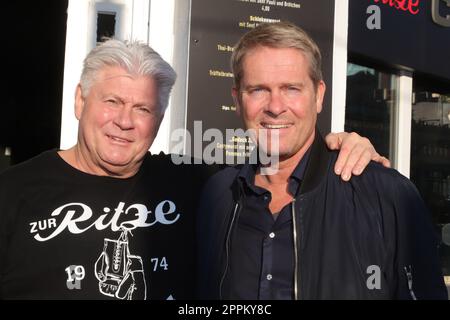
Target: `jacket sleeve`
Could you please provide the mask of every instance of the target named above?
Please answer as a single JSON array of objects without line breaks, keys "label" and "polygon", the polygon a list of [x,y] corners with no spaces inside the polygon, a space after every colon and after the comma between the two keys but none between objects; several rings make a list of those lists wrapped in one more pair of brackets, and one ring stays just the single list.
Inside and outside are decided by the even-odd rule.
[{"label": "jacket sleeve", "polygon": [[425,204],[413,183],[406,178],[398,174],[387,189],[392,191],[395,221],[396,261],[394,270],[396,270],[398,283],[394,298],[401,299],[448,299],[447,292],[443,279],[438,251],[438,246],[437,233]]},{"label": "jacket sleeve", "polygon": [[197,213],[196,229],[197,251],[197,298],[201,299],[214,300],[219,299],[220,277],[223,265],[221,259],[231,211],[234,205],[231,189],[231,185],[235,178],[237,171],[230,167],[220,171],[208,180],[203,189]]}]

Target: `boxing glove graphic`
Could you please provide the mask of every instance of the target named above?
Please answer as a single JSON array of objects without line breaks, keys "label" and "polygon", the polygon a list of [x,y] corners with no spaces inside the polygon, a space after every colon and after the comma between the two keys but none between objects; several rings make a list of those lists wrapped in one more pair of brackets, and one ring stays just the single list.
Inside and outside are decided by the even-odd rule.
[{"label": "boxing glove graphic", "polygon": [[131,256],[131,254],[128,258],[127,269],[128,270],[118,288],[116,295],[117,298],[131,300],[146,300],[146,286],[144,273],[142,259],[137,256]]},{"label": "boxing glove graphic", "polygon": [[104,239],[104,245],[103,250],[95,264],[95,275],[99,282],[99,289],[101,293],[107,296],[114,297],[121,299],[146,299],[146,286],[142,260],[139,256],[130,255],[127,233],[126,229],[121,234],[118,240]]}]

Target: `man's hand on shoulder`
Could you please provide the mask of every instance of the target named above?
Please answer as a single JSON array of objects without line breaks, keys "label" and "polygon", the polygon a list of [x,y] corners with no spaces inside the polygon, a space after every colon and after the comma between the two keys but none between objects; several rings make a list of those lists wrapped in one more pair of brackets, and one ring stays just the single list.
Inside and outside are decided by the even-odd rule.
[{"label": "man's hand on shoulder", "polygon": [[351,133],[342,132],[338,133],[330,133],[325,138],[328,148],[332,150],[340,150],[334,169],[336,174],[341,176],[342,180],[349,181],[352,175],[360,175],[364,170],[370,161],[372,160],[381,164],[386,167],[390,167],[390,161],[385,157],[380,155],[375,149],[370,140],[354,132]]}]

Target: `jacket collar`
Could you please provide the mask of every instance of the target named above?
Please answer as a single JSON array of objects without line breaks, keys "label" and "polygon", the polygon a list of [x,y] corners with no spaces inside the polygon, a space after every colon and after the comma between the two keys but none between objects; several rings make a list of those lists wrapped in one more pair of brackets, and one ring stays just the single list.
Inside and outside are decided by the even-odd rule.
[{"label": "jacket collar", "polygon": [[311,148],[311,153],[309,161],[308,161],[303,181],[300,189],[300,193],[306,193],[316,188],[319,184],[325,177],[330,160],[331,156],[331,153],[328,149],[323,138],[316,127],[316,132],[314,141]]}]

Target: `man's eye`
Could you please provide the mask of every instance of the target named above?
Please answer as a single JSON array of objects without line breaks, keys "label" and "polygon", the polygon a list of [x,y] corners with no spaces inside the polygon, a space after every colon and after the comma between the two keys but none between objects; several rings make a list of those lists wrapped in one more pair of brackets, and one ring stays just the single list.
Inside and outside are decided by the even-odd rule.
[{"label": "man's eye", "polygon": [[149,109],[146,107],[139,107],[138,110],[142,112],[149,113],[151,113]]},{"label": "man's eye", "polygon": [[266,90],[263,88],[255,88],[248,91],[251,93],[258,93],[263,92]]},{"label": "man's eye", "polygon": [[157,113],[155,109],[147,106],[138,106],[134,108],[136,111],[142,114],[155,115]]},{"label": "man's eye", "polygon": [[108,99],[107,98],[106,103],[112,105],[116,105],[117,103],[117,101],[113,99]]},{"label": "man's eye", "polygon": [[282,91],[286,97],[290,97],[294,98],[299,96],[301,93],[301,88],[296,86],[288,86],[284,88],[283,87]]},{"label": "man's eye", "polygon": [[254,89],[250,89],[248,92],[250,96],[258,97],[262,97],[266,95],[269,91],[267,89],[263,88],[252,88]]}]

